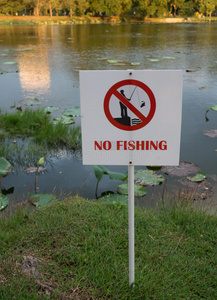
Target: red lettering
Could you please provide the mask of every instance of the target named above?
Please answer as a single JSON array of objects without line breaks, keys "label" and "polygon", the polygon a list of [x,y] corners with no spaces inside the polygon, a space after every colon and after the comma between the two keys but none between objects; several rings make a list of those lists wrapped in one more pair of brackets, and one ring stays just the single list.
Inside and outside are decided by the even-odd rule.
[{"label": "red lettering", "polygon": [[145,149],[144,146],[145,142],[143,141],[136,141],[136,150],[144,150]]},{"label": "red lettering", "polygon": [[132,140],[128,142],[128,150],[135,150],[135,141],[132,141]]},{"label": "red lettering", "polygon": [[120,147],[123,146],[123,144],[122,146],[123,141],[117,141],[117,150],[120,150]]},{"label": "red lettering", "polygon": [[112,146],[111,142],[109,141],[104,141],[103,144],[103,149],[106,150],[110,150]]},{"label": "red lettering", "polygon": [[[98,147],[98,150],[102,150],[102,141],[99,142],[99,143],[96,141],[94,142],[94,150],[97,150]],[[99,144],[100,143],[100,144]]]},{"label": "red lettering", "polygon": [[167,150],[167,142],[165,141],[160,141],[159,145],[159,149],[162,150]]},{"label": "red lettering", "polygon": [[153,147],[154,150],[158,150],[158,141],[155,142],[155,143],[152,141],[150,141],[150,149],[151,151]]}]

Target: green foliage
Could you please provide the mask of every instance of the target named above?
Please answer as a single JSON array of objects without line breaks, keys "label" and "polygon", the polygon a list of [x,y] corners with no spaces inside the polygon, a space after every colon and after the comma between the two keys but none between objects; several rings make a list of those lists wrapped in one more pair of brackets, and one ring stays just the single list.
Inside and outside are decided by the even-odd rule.
[{"label": "green foliage", "polygon": [[207,175],[206,174],[202,172],[198,172],[194,177],[187,177],[187,179],[193,182],[200,182],[204,181],[207,177]]},{"label": "green foliage", "polygon": [[59,201],[61,201],[55,195],[49,194],[31,194],[30,193],[29,198],[32,204],[36,206],[38,209],[41,208],[45,207],[50,206]]},{"label": "green foliage", "polygon": [[127,180],[127,174],[120,173],[116,172],[109,171],[106,167],[98,165],[94,165],[93,167],[94,173],[97,179],[97,181],[95,195],[97,199],[97,195],[98,185],[104,174],[105,175],[109,175],[109,178],[113,180],[119,180],[123,181]]},{"label": "green foliage", "polygon": [[149,186],[157,185],[161,184],[164,180],[164,177],[161,175],[156,174],[153,170],[146,170],[140,169],[135,171],[135,181],[140,184],[143,185],[151,185]]},{"label": "green foliage", "polygon": [[[32,11],[34,15],[38,16],[45,10],[49,10],[51,18],[54,10],[57,14],[63,10],[68,12],[71,17],[74,15],[81,16],[88,13],[92,15],[102,15],[111,16],[113,15],[122,16],[136,13],[135,17],[163,17],[172,15],[175,16],[178,14],[182,16],[191,16],[196,12],[205,13],[210,16],[215,10],[216,4],[216,0],[198,0],[200,1],[192,0],[147,0],[0,0],[0,12],[13,15],[26,9]],[[77,20],[73,20],[73,23],[77,23]],[[49,21],[49,24],[53,24],[53,21]]]},{"label": "green foliage", "polygon": [[[145,187],[137,184],[134,184],[134,196],[137,197],[141,197],[146,195],[146,191],[147,192]],[[118,186],[117,191],[119,193],[124,195],[128,195],[128,184],[122,184]]]},{"label": "green foliage", "polygon": [[9,200],[8,200],[7,196],[4,195],[0,193],[0,211],[6,208],[8,204]]},{"label": "green foliage", "polygon": [[4,177],[7,175],[11,168],[11,164],[3,157],[1,157],[0,160],[0,180],[3,176]]},{"label": "green foliage", "polygon": [[[72,198],[43,209],[30,213],[22,211],[7,219],[0,219],[0,250],[1,278],[4,283],[0,285],[0,299],[70,299],[118,299],[122,300],[165,299],[217,299],[217,283],[216,279],[217,251],[216,235],[217,236],[216,215],[208,215],[198,209],[194,210],[181,204],[172,206],[168,209],[149,210],[135,209],[135,287],[130,290],[128,280],[128,211],[127,207],[112,204],[101,201],[86,201],[80,198]],[[36,266],[37,277],[27,276],[23,272],[24,257],[29,255],[41,261],[40,269]],[[54,291],[53,295],[47,295],[45,290],[39,287],[39,282],[43,288],[50,286]]]}]

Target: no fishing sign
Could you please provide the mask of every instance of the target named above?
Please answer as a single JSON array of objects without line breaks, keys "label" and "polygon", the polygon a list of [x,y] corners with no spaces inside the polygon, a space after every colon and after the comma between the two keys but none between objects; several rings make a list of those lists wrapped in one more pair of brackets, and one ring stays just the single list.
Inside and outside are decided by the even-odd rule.
[{"label": "no fishing sign", "polygon": [[182,71],[178,70],[142,70],[138,71],[130,70],[124,71],[80,71],[81,120],[82,130],[82,142],[83,164],[91,165],[95,164],[100,165],[129,165],[129,161],[134,165],[179,165],[182,101]]}]

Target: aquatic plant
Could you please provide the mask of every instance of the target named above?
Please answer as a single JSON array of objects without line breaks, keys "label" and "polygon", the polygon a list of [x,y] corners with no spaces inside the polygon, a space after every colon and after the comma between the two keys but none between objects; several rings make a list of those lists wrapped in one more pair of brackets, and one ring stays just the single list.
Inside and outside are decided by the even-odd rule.
[{"label": "aquatic plant", "polygon": [[38,166],[36,170],[35,179],[35,193],[37,189],[37,178],[39,167],[43,165],[44,163],[44,157],[41,157],[38,162]]},{"label": "aquatic plant", "polygon": [[[1,189],[1,182],[2,178],[6,176],[10,170],[11,168],[11,164],[3,157],[1,157],[0,160],[0,191]],[[0,211],[4,209],[8,204],[8,198],[4,195],[1,193],[0,194]]]},{"label": "aquatic plant", "polygon": [[3,157],[1,157],[0,160],[0,189],[1,187],[1,182],[2,178],[6,176],[10,170],[11,168],[11,164]]},{"label": "aquatic plant", "polygon": [[94,165],[93,167],[94,173],[97,179],[96,189],[95,191],[95,195],[96,199],[98,198],[97,195],[98,187],[99,183],[103,176],[104,175],[109,175],[109,178],[113,180],[120,180],[124,182],[126,179],[127,181],[128,175],[126,174],[115,172],[109,171],[106,167],[98,165]]}]

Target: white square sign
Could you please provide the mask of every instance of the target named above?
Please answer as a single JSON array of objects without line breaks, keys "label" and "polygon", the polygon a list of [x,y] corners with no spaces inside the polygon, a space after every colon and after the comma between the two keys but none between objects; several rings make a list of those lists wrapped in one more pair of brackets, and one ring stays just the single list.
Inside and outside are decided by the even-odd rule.
[{"label": "white square sign", "polygon": [[81,120],[82,132],[82,142],[83,164],[91,165],[95,164],[100,165],[127,165],[131,162],[134,165],[179,165],[181,125],[182,101],[182,71],[178,70],[142,70],[136,71],[132,70],[114,71],[80,71]]}]

